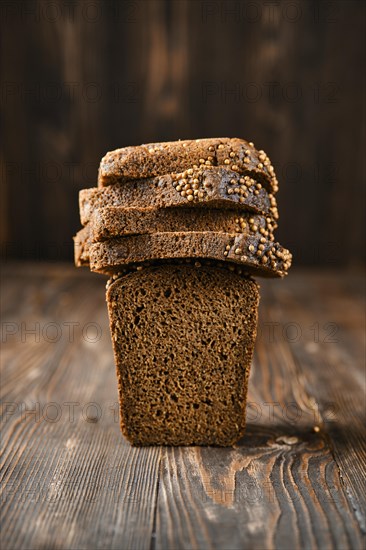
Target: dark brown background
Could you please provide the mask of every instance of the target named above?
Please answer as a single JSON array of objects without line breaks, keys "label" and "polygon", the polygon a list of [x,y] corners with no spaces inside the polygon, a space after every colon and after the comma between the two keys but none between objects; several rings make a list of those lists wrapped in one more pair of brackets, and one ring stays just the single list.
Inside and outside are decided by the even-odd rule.
[{"label": "dark brown background", "polygon": [[363,228],[364,186],[363,153],[365,145],[361,127],[364,120],[364,1],[253,1],[249,2],[140,0],[117,2],[55,0],[39,2],[18,2],[3,0],[1,4],[1,130],[1,241],[3,252],[13,258],[46,258],[55,260],[72,258],[72,236],[79,227],[77,198],[79,189],[95,185],[98,162],[106,151],[117,147],[153,141],[214,136],[235,136],[247,138],[266,151],[273,161],[280,181],[279,205],[281,220],[277,238],[293,250],[296,264],[358,265],[362,262],[364,246]]}]

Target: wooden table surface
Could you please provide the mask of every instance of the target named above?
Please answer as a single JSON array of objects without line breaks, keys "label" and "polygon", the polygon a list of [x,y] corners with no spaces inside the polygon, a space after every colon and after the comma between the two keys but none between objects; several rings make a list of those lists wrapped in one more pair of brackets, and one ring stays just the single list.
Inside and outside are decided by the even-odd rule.
[{"label": "wooden table surface", "polygon": [[293,270],[285,281],[261,281],[260,328],[250,383],[247,433],[235,448],[131,448],[119,432],[116,380],[104,298],[104,278],[66,265],[7,264],[2,272],[2,398],[1,541],[3,549],[227,549],[364,548],[366,527],[365,508],[365,466],[366,450],[364,374],[364,302],[362,274],[330,271]]}]

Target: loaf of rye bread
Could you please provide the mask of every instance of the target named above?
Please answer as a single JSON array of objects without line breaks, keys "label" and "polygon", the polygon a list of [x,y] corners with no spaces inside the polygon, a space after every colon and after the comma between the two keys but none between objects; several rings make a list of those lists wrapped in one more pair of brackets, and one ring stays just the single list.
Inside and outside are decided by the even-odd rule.
[{"label": "loaf of rye bread", "polygon": [[278,243],[268,240],[259,233],[252,234],[213,232],[199,232],[164,232],[117,238],[90,244],[89,251],[90,271],[111,275],[120,271],[125,266],[131,264],[170,259],[194,258],[198,259],[203,258],[234,263],[242,266],[245,273],[267,277],[284,277],[291,264],[291,254]]},{"label": "loaf of rye bread", "polygon": [[286,275],[291,263],[291,254],[274,240],[273,232],[277,225],[278,214],[275,194],[279,187],[269,157],[242,139],[215,138],[164,143],[156,143],[120,149],[108,153],[101,161],[98,178],[98,188],[81,190],[79,198],[81,221],[84,227],[74,238],[76,265],[89,265],[91,270],[111,276],[107,286],[107,301],[118,380],[122,432],[133,445],[232,445],[244,434],[245,410],[248,379],[256,332],[259,295],[257,285],[250,276],[279,277]]},{"label": "loaf of rye bread", "polygon": [[245,426],[245,410],[248,380],[256,332],[259,293],[256,282],[219,268],[169,265],[149,267],[111,281],[106,294],[117,374],[120,404],[120,416],[122,432],[133,445],[207,445],[230,446],[243,436]]},{"label": "loaf of rye bread", "polygon": [[238,173],[250,176],[265,185],[270,192],[275,193],[278,189],[278,182],[272,165],[267,155],[262,151],[256,150],[253,143],[237,138],[210,138],[208,139],[186,140],[171,142],[146,144],[138,146],[127,147],[108,152],[101,161],[99,169],[98,183],[101,187],[133,179],[147,178],[190,169],[196,166],[225,166]]},{"label": "loaf of rye bread", "polygon": [[277,220],[278,212],[275,197],[264,189],[262,184],[247,176],[241,176],[237,173],[222,167],[202,168],[192,169],[191,173],[185,172],[165,175],[158,177],[128,181],[104,188],[93,188],[81,190],[79,196],[80,219],[83,226],[87,224],[94,209],[108,206],[165,208],[172,207],[215,207],[246,210],[272,217]]}]

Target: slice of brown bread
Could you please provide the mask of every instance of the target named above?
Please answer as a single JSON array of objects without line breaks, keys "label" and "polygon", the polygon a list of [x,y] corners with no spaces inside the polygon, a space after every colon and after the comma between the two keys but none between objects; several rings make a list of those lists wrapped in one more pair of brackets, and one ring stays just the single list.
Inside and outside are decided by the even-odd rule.
[{"label": "slice of brown bread", "polygon": [[278,182],[268,156],[262,150],[257,152],[253,143],[237,138],[207,138],[209,139],[186,140],[172,142],[144,144],[139,146],[121,148],[107,153],[101,160],[98,179],[98,183],[101,187],[128,180],[151,177],[189,169],[199,165],[210,166],[221,165],[230,167],[234,171],[249,175],[265,184],[270,192],[276,192],[278,188]]},{"label": "slice of brown bread", "polygon": [[278,219],[277,203],[274,196],[270,194],[257,182],[248,176],[242,176],[231,170],[220,167],[202,168],[189,170],[179,174],[171,174],[153,178],[131,181],[100,189],[96,188],[84,189],[80,191],[79,198],[80,216],[82,225],[87,225],[94,209],[109,206],[134,207],[150,207],[161,208],[187,206],[192,207],[208,207],[235,208],[254,212]]},{"label": "slice of brown bread", "polygon": [[278,225],[272,218],[246,212],[239,212],[235,210],[209,208],[205,209],[177,208],[158,209],[154,208],[129,208],[109,206],[109,207],[94,209],[89,225],[89,237],[91,242],[96,242],[119,236],[160,232],[221,231],[225,233],[255,233],[259,232],[269,239],[274,241],[273,231]]},{"label": "slice of brown bread", "polygon": [[225,233],[240,233],[244,235],[262,236],[271,241],[274,241],[273,230],[278,226],[271,218],[251,213],[222,209],[202,209],[170,208],[166,209],[144,208],[126,208],[113,206],[100,209],[96,208],[93,212],[90,222],[78,232],[74,239],[74,255],[75,265],[79,267],[89,265],[89,249],[91,243],[97,242],[120,236],[153,233],[158,232],[221,231]]},{"label": "slice of brown bread", "polygon": [[211,267],[196,268],[191,266],[166,265],[150,267],[117,279],[107,289],[107,300],[118,382],[121,429],[126,438],[135,446],[156,445],[207,445],[230,446],[241,438],[245,429],[245,412],[248,380],[256,332],[259,296],[257,284],[236,274]]},{"label": "slice of brown bread", "polygon": [[217,260],[228,261],[245,266],[245,271],[259,276],[272,277],[284,277],[291,264],[291,254],[279,244],[268,240],[258,233],[254,235],[234,234],[219,232],[164,232],[151,234],[117,238],[92,244],[89,249],[90,263],[90,270],[109,275],[120,271],[122,267],[130,264],[163,259],[202,258]]}]

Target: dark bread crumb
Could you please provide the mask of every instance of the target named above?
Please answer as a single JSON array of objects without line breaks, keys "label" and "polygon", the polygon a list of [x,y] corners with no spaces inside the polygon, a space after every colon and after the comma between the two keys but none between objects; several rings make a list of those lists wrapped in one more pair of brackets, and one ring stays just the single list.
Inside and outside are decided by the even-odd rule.
[{"label": "dark bread crumb", "polygon": [[245,409],[248,379],[256,332],[259,293],[256,282],[213,267],[195,268],[191,266],[164,265],[151,267],[124,276],[111,283],[107,290],[107,300],[119,388],[121,428],[124,434],[133,445],[209,445],[230,446],[243,436],[245,426]]}]

